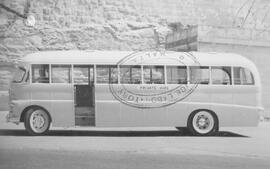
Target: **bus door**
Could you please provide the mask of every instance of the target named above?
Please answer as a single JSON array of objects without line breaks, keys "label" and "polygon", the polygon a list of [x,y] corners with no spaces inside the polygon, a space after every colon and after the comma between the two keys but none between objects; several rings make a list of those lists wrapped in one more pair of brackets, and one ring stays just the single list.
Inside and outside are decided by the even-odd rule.
[{"label": "bus door", "polygon": [[74,65],[73,70],[74,87],[74,91],[75,115],[75,126],[95,126],[95,96],[94,75],[94,69],[93,65]]}]

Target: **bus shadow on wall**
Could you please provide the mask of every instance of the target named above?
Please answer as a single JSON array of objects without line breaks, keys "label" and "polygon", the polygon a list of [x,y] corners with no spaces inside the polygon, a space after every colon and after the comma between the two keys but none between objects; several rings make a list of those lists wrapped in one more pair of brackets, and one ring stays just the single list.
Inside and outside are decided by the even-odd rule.
[{"label": "bus shadow on wall", "polygon": [[[92,131],[88,131],[82,130],[84,131],[72,130],[51,130],[45,135],[43,136],[87,136],[91,137],[92,136],[97,137],[95,136],[104,137],[192,137],[200,137],[198,136],[193,136],[189,133],[185,132],[171,130],[153,131],[96,131],[90,130]],[[31,136],[24,130],[15,130],[1,129],[0,132],[0,136]],[[221,131],[210,137],[244,137],[248,138],[250,136],[247,136],[236,133],[225,131]]]}]

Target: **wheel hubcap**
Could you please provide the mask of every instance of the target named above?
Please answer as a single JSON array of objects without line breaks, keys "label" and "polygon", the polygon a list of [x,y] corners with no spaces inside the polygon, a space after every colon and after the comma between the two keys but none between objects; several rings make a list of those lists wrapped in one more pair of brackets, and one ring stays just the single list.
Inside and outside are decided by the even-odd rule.
[{"label": "wheel hubcap", "polygon": [[193,127],[197,132],[201,134],[205,134],[209,132],[213,129],[214,125],[214,119],[213,117],[209,112],[205,111],[201,111],[201,112],[196,113],[193,119]]},{"label": "wheel hubcap", "polygon": [[202,115],[201,115],[197,118],[197,122],[196,122],[198,127],[201,129],[205,129],[209,127],[210,122],[208,118],[206,116]]},{"label": "wheel hubcap", "polygon": [[41,133],[45,131],[47,129],[49,122],[49,120],[47,114],[42,110],[36,110],[31,114],[30,121],[30,125],[33,131],[37,133]]},{"label": "wheel hubcap", "polygon": [[34,127],[39,129],[43,127],[45,122],[44,119],[45,118],[41,115],[35,114],[33,118],[33,125]]}]

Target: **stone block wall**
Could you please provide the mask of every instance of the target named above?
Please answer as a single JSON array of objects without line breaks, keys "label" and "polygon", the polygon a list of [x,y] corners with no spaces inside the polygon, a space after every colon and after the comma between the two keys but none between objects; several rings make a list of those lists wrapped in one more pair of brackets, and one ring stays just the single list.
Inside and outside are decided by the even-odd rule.
[{"label": "stone block wall", "polygon": [[[3,65],[9,62],[16,60],[26,54],[38,51],[51,50],[69,50],[73,49],[84,50],[141,50],[156,47],[162,38],[174,30],[169,26],[173,23],[181,23],[184,27],[188,25],[198,25],[199,29],[199,34],[198,41],[208,41],[204,43],[199,43],[199,50],[206,51],[213,50],[234,52],[242,54],[248,48],[252,50],[252,54],[247,54],[253,59],[260,55],[258,65],[261,66],[261,60],[266,59],[269,46],[263,45],[270,42],[270,0],[157,0],[1,0],[0,3],[16,11],[21,14],[29,14],[35,16],[36,22],[35,27],[29,27],[24,24],[24,19],[11,13],[0,7],[0,59],[1,65],[0,90],[7,90],[7,77],[10,77]],[[231,47],[213,47],[210,41],[215,41],[217,37],[221,41],[225,42]],[[268,66],[263,65],[262,76],[267,79]],[[268,91],[269,82],[263,82],[264,88]],[[239,48],[235,47],[235,42],[240,46],[246,46]],[[252,47],[255,42],[257,47]],[[267,99],[266,104],[270,105]],[[264,46],[260,48],[260,44]]]},{"label": "stone block wall", "polygon": [[[258,29],[264,32],[256,36],[263,39],[270,37],[264,35],[265,30],[269,30],[270,23],[269,4],[269,0],[240,0],[236,1],[230,0],[37,0],[2,0],[1,3],[10,8],[22,14],[28,13],[36,17],[36,23],[35,27],[26,27],[23,19],[1,8],[0,9],[0,57],[2,61],[12,60],[31,52],[43,50],[95,49],[100,50],[140,50],[156,46],[158,35],[155,31],[170,32],[169,23],[180,22],[184,25],[206,25],[210,27],[225,27]],[[238,33],[241,37],[248,36]],[[29,1],[29,8],[26,6]]]}]

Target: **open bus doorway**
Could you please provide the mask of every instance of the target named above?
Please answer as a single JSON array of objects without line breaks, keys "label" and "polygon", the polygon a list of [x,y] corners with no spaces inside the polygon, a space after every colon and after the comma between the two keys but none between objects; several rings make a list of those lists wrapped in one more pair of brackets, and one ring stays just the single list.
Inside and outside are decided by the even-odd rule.
[{"label": "open bus doorway", "polygon": [[94,75],[94,67],[91,65],[77,65],[73,67],[74,77],[74,87],[75,95],[74,93],[75,109],[75,126],[95,126],[95,96]]}]

